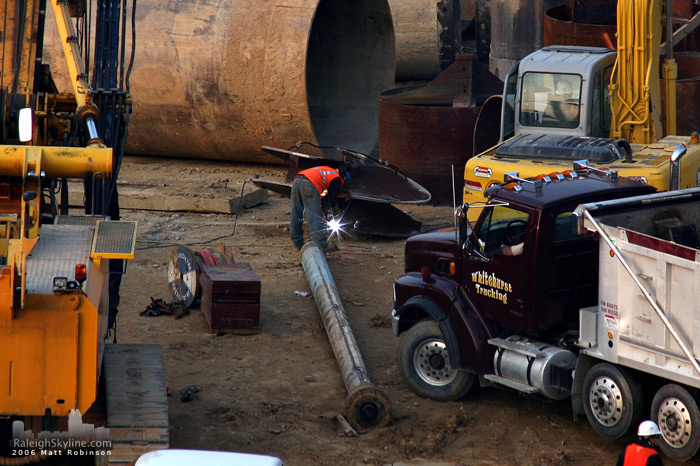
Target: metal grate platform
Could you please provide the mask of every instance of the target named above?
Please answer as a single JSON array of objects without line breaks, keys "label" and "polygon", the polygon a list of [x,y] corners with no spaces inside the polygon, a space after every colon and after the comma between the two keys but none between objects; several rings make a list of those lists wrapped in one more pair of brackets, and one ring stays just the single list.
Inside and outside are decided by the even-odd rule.
[{"label": "metal grate platform", "polygon": [[109,465],[128,465],[144,452],[169,448],[169,427],[165,372],[163,366],[160,346],[151,344],[107,344],[105,348],[104,361],[104,370],[107,398],[107,425],[112,445]]},{"label": "metal grate platform", "polygon": [[125,221],[109,221],[105,220],[97,222],[91,257],[95,258],[116,259],[133,259],[136,240],[137,223]]},{"label": "metal grate platform", "polygon": [[76,264],[88,264],[91,244],[93,236],[93,228],[86,225],[61,225],[49,224],[42,227],[40,238],[26,260],[26,294],[53,294],[53,277],[66,277],[74,280]]},{"label": "metal grate platform", "polygon": [[71,225],[95,225],[97,221],[104,220],[107,218],[103,216],[74,215],[60,215],[55,218],[54,224]]}]

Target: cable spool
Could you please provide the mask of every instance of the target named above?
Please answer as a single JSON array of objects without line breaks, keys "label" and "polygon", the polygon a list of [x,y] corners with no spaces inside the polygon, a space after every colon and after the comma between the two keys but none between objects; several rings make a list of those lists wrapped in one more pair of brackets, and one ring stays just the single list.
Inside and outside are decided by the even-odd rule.
[{"label": "cable spool", "polygon": [[219,244],[194,251],[185,246],[178,246],[172,250],[168,268],[168,280],[172,302],[181,304],[186,310],[197,300],[201,298],[201,275],[204,265],[214,266],[235,263],[233,256],[224,244]]}]

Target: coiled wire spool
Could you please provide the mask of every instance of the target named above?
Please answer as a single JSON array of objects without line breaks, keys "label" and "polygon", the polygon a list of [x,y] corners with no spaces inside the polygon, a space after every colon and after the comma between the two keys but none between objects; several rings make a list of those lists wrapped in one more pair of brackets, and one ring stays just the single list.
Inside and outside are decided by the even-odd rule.
[{"label": "coiled wire spool", "polygon": [[168,268],[168,281],[172,302],[181,304],[185,310],[201,297],[201,282],[202,264],[212,266],[236,263],[233,256],[223,244],[218,244],[213,246],[200,249],[194,251],[186,246],[178,246],[172,250]]}]

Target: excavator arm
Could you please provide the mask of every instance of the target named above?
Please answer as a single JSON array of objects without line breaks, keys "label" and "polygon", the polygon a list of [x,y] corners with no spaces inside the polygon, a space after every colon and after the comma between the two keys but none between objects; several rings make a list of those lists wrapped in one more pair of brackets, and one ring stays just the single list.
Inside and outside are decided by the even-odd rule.
[{"label": "excavator arm", "polygon": [[658,0],[619,0],[617,6],[617,42],[618,46],[617,57],[610,86],[612,114],[611,137],[618,139],[623,138],[631,143],[648,144],[656,141],[662,137],[662,117],[660,101],[659,55],[662,26],[662,2]]}]

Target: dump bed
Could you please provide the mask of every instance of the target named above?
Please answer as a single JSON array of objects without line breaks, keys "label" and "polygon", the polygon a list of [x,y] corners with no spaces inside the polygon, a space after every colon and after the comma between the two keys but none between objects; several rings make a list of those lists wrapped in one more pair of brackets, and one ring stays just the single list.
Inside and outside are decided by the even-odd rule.
[{"label": "dump bed", "polygon": [[700,189],[693,189],[654,194],[612,201],[580,205],[575,213],[580,231],[584,229],[599,234],[599,297],[598,306],[581,310],[581,329],[579,343],[585,353],[598,358],[655,374],[678,382],[700,387],[700,367],[695,359],[700,353],[700,240],[698,236],[700,225]]}]

